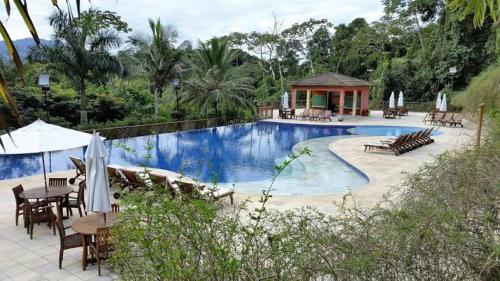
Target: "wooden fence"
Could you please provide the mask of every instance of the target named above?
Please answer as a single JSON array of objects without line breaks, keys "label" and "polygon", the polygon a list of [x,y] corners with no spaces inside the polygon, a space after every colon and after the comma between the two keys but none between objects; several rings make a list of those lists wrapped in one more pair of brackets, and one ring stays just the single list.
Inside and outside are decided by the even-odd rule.
[{"label": "wooden fence", "polygon": [[91,133],[95,131],[99,132],[101,136],[105,137],[108,139],[115,139],[148,135],[155,134],[159,134],[180,131],[213,127],[244,123],[253,121],[256,119],[245,119],[213,118],[205,119],[192,120],[169,122],[150,124],[130,126],[113,127],[107,128],[90,129],[84,130],[84,132]]}]

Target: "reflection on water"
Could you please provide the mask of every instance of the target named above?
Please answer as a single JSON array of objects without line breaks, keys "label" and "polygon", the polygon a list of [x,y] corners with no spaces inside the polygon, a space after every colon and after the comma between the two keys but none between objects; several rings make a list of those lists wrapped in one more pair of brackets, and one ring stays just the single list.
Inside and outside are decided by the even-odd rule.
[{"label": "reflection on water", "polygon": [[[219,182],[240,182],[257,181],[271,178],[276,159],[282,159],[288,155],[295,144],[314,138],[355,134],[370,135],[396,135],[416,130],[418,128],[384,127],[374,127],[324,126],[291,125],[264,123],[251,123],[239,125],[229,126],[190,131],[130,138],[126,139],[105,141],[109,154],[108,163],[125,166],[134,166],[144,164],[145,145],[150,144],[152,148],[152,156],[147,166],[175,171],[205,182],[215,179]],[[6,179],[27,176],[42,173],[41,157],[39,153],[28,155],[0,156],[0,179]],[[83,158],[84,149],[80,148],[71,150],[46,153],[47,171],[52,172],[74,168],[67,157],[71,156]],[[129,147],[135,150],[136,154],[124,151],[118,144]]]}]

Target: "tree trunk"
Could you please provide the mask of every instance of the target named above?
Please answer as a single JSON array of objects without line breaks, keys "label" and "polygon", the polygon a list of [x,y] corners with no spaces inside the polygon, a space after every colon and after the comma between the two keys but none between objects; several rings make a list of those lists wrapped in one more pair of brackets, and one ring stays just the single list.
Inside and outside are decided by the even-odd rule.
[{"label": "tree trunk", "polygon": [[79,89],[81,102],[80,100],[80,123],[82,124],[86,124],[88,123],[87,108],[87,99],[85,91],[85,82],[84,78],[80,78],[80,82]]},{"label": "tree trunk", "polygon": [[421,30],[420,23],[418,18],[416,2],[414,5],[413,13],[415,20],[417,28],[417,32],[419,39],[422,50],[424,47],[424,43]]},{"label": "tree trunk", "polygon": [[158,118],[159,112],[159,98],[161,91],[161,89],[157,87],[156,86],[154,93],[154,117],[157,118]]}]

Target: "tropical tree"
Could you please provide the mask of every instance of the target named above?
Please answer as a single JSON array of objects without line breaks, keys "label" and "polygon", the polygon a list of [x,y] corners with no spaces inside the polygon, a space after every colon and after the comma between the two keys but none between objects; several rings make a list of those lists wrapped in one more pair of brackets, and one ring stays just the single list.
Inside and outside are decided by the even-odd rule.
[{"label": "tropical tree", "polygon": [[465,18],[468,14],[473,14],[473,22],[475,26],[482,26],[485,20],[489,16],[496,24],[500,19],[500,0],[487,0],[489,1],[481,0],[451,0],[448,5],[453,10],[462,9],[462,18]]},{"label": "tropical tree", "polygon": [[111,26],[124,26],[120,18],[112,13],[105,14],[108,19],[103,19],[100,11],[92,9],[83,13],[78,18],[74,18],[68,14],[61,12],[57,12],[50,17],[50,23],[54,30],[54,36],[53,44],[49,45],[45,45],[32,49],[29,55],[29,59],[36,61],[51,63],[51,67],[53,67],[68,78],[78,92],[80,97],[80,120],[82,124],[88,123],[87,110],[87,99],[85,90],[87,82],[104,82],[108,74],[119,74],[122,70],[122,66],[115,56],[110,54],[110,49],[115,48],[120,46],[121,40],[116,29]]},{"label": "tropical tree", "polygon": [[183,51],[181,47],[177,48],[175,46],[176,40],[178,35],[175,29],[169,25],[162,25],[159,19],[155,22],[150,18],[149,23],[152,35],[147,38],[140,36],[133,36],[129,38],[129,42],[137,49],[136,58],[140,65],[140,69],[143,75],[153,84],[154,90],[154,111],[155,117],[158,117],[159,109],[159,100],[168,82],[178,76],[182,70],[180,62],[183,55]]},{"label": "tropical tree", "polygon": [[253,89],[252,79],[241,74],[241,70],[243,66],[234,66],[233,64],[238,54],[236,50],[230,48],[227,41],[216,38],[212,38],[208,43],[199,42],[199,48],[195,50],[192,57],[188,59],[188,63],[192,71],[192,77],[184,83],[184,100],[199,108],[200,112],[205,115],[209,114],[213,108],[217,116],[222,108],[237,108],[237,107],[249,109],[251,105],[248,100],[248,96]]}]

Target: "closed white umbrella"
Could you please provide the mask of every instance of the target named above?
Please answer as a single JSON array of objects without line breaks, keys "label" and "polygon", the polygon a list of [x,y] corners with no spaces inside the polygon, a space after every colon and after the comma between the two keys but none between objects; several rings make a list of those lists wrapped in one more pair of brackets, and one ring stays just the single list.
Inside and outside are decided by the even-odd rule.
[{"label": "closed white umbrella", "polygon": [[395,108],[395,99],[394,92],[392,92],[389,100],[389,108]]},{"label": "closed white umbrella", "polygon": [[94,134],[88,146],[85,159],[86,169],[86,183],[88,191],[86,205],[87,211],[105,213],[111,211],[111,204],[109,192],[109,183],[107,169],[107,163],[106,159],[107,155],[107,150],[101,138],[96,134]]},{"label": "closed white umbrella", "polygon": [[436,109],[439,110],[441,105],[441,92],[439,92],[438,95],[436,102]]},{"label": "closed white umbrella", "polygon": [[404,105],[404,100],[403,93],[404,92],[400,91],[398,99],[398,107],[403,107]]},{"label": "closed white umbrella", "polygon": [[445,112],[447,111],[447,107],[446,94],[444,94],[442,99],[441,104],[439,108],[439,111],[444,112]]},{"label": "closed white umbrella", "polygon": [[289,96],[287,92],[285,92],[282,97],[282,108],[284,109],[288,109],[289,107]]},{"label": "closed white umbrella", "polygon": [[0,148],[0,155],[30,154],[39,153],[42,155],[43,170],[45,182],[45,187],[47,188],[46,174],[44,154],[45,152],[65,150],[80,147],[87,146],[92,138],[91,134],[86,133],[46,123],[42,120],[38,120],[26,126],[11,132],[11,137],[6,134],[0,136],[5,147],[5,150]]}]

